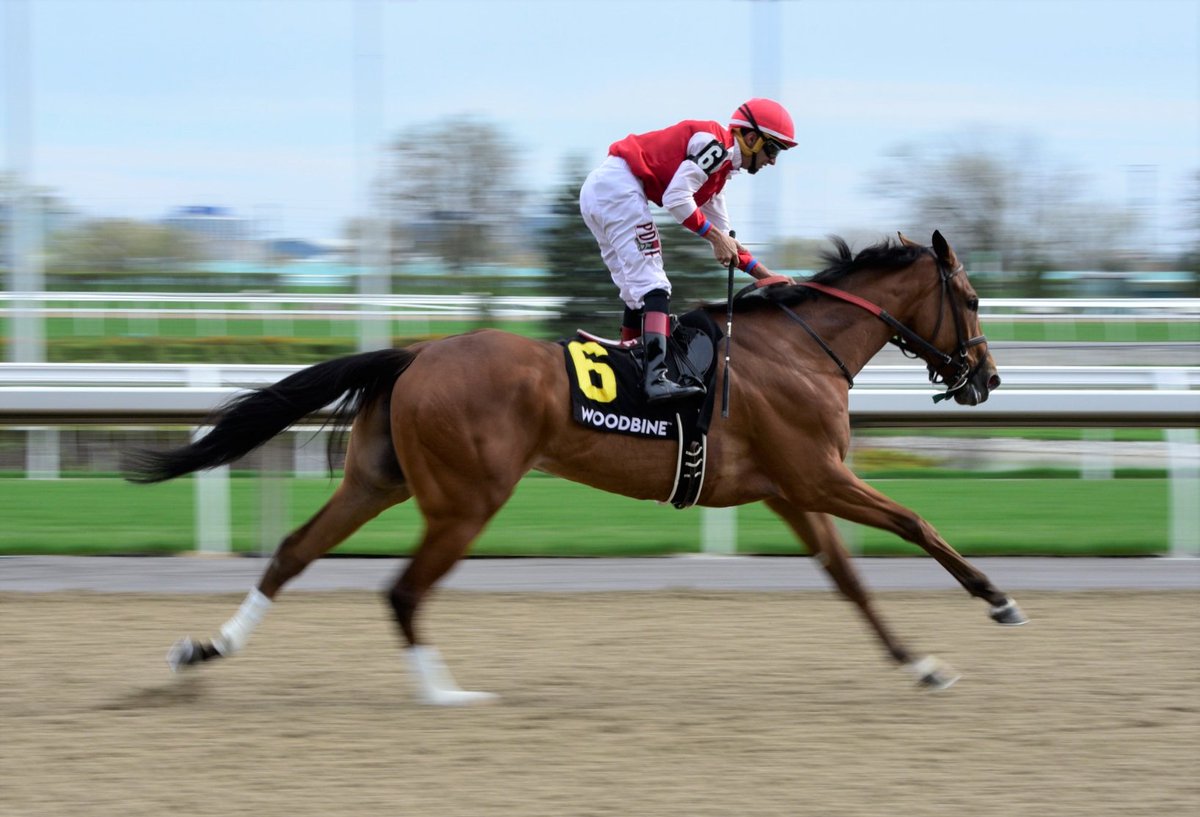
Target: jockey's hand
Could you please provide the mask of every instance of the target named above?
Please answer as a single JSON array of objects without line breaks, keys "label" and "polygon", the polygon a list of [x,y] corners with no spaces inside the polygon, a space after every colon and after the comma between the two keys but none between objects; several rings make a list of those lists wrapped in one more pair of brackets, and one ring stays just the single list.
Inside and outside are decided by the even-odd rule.
[{"label": "jockey's hand", "polygon": [[714,227],[704,236],[712,244],[714,256],[719,263],[726,267],[736,259],[739,245],[737,241]]},{"label": "jockey's hand", "polygon": [[[777,275],[764,264],[760,261],[749,274],[758,281],[766,278],[772,277]],[[793,285],[797,282],[793,279],[787,276],[786,280],[789,285]]]}]

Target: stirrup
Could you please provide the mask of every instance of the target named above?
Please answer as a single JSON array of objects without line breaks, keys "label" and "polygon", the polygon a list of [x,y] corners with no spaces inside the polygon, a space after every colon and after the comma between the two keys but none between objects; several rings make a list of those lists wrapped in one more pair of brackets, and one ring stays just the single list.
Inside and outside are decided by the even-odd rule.
[{"label": "stirrup", "polygon": [[707,391],[703,385],[682,385],[674,382],[664,376],[656,381],[646,384],[645,391],[647,402],[653,404],[704,395]]}]

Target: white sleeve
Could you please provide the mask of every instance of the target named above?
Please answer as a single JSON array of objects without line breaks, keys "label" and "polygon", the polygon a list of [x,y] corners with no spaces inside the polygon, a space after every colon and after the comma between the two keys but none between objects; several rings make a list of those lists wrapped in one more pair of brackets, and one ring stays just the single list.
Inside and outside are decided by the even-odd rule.
[{"label": "white sleeve", "polygon": [[712,225],[722,232],[728,233],[730,227],[725,202],[724,192],[721,192],[711,198],[710,200],[700,207],[701,212],[708,218]]},{"label": "white sleeve", "polygon": [[683,223],[698,209],[695,199],[695,194],[707,180],[710,174],[718,169],[724,162],[729,161],[728,153],[712,133],[699,132],[692,135],[688,143],[688,156],[679,166],[663,194],[663,205],[678,222]]}]

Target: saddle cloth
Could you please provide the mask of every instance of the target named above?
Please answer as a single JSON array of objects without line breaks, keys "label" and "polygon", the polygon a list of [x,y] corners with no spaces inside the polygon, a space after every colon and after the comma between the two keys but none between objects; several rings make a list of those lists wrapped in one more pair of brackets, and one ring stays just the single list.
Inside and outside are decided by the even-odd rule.
[{"label": "saddle cloth", "polygon": [[694,398],[650,405],[644,396],[641,346],[628,347],[615,342],[609,343],[582,332],[575,338],[561,341],[571,390],[573,416],[578,423],[595,430],[656,439],[679,439],[679,422],[687,426],[702,425],[702,432],[706,432],[711,418],[716,345],[723,334],[704,311],[699,310],[680,316],[668,344],[668,372],[675,382],[699,382],[706,386],[708,393]]},{"label": "saddle cloth", "polygon": [[644,396],[641,348],[615,342],[607,342],[583,332],[575,339],[562,341],[572,396],[573,415],[580,424],[597,430],[643,437],[675,440],[678,444],[675,480],[666,501],[680,509],[695,505],[703,485],[707,453],[707,434],[714,406],[715,352],[722,333],[705,312],[698,310],[681,317],[668,343],[668,372],[676,382],[696,381],[705,385],[708,393],[690,399],[650,405]]}]

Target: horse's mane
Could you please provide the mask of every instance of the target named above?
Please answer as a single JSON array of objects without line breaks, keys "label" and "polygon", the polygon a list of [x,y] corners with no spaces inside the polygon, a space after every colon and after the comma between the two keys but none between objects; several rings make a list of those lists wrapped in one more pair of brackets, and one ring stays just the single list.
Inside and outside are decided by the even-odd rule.
[{"label": "horse's mane", "polygon": [[930,253],[930,249],[919,246],[902,244],[888,238],[853,255],[845,239],[832,235],[830,239],[835,249],[823,251],[820,257],[829,265],[809,279],[814,282],[830,284],[851,273],[866,269],[876,269],[887,272],[905,268],[912,265],[922,256]]},{"label": "horse's mane", "polygon": [[[922,256],[933,253],[929,248],[913,245],[906,245],[889,238],[854,253],[844,239],[838,236],[829,236],[833,247],[821,253],[820,258],[827,266],[806,280],[819,283],[833,285],[849,274],[865,270],[874,270],[885,273],[906,268],[916,263]],[[759,305],[779,303],[793,304],[816,296],[813,290],[800,286],[772,286],[759,291],[760,297],[741,299],[735,305],[735,309],[752,309]]]}]

